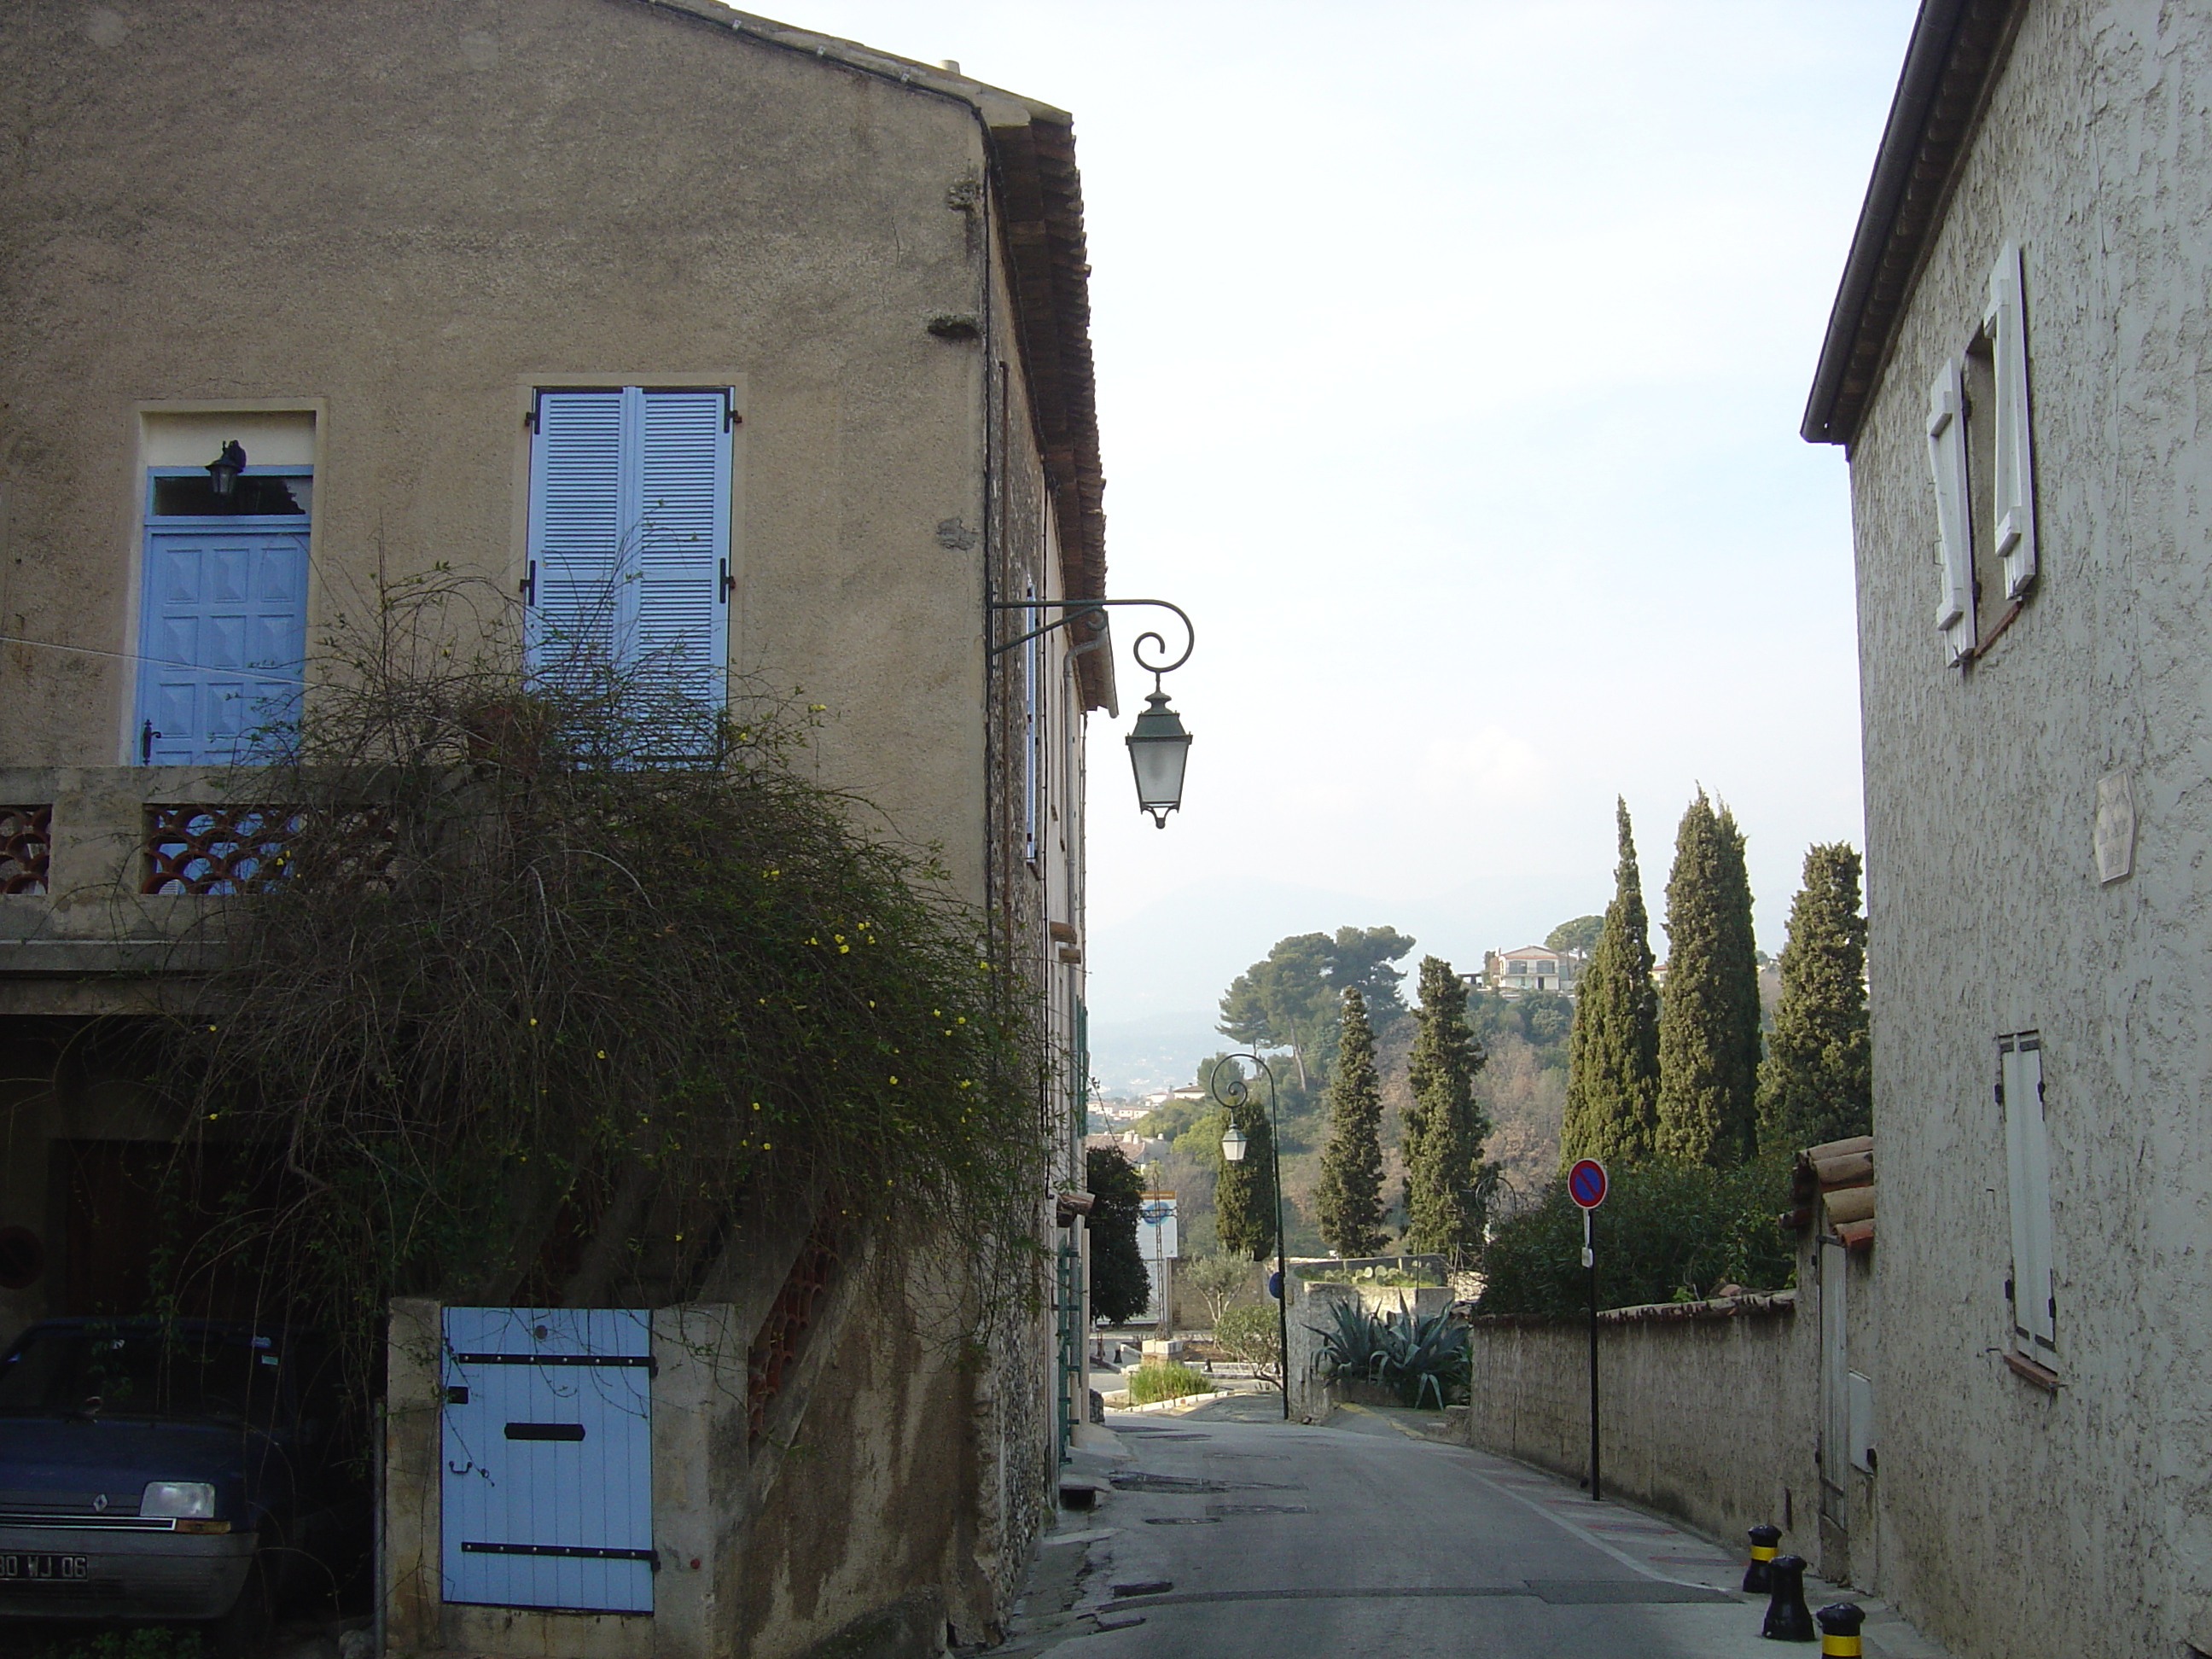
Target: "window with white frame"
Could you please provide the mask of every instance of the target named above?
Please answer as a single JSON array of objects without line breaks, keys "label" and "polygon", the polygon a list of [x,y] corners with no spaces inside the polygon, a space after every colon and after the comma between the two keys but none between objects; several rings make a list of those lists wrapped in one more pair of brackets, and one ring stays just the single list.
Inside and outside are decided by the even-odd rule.
[{"label": "window with white frame", "polygon": [[2032,1030],[1998,1037],[1997,1096],[2004,1122],[2010,1218],[2012,1266],[2009,1290],[2014,1323],[2014,1349],[2020,1356],[2048,1369],[2055,1368],[2057,1355],[2051,1176],[2039,1034]]},{"label": "window with white frame", "polygon": [[1926,427],[1935,499],[1939,592],[1936,622],[1954,665],[1972,660],[1984,641],[1977,629],[1995,623],[2005,606],[2025,599],[2038,574],[2030,395],[2021,256],[2017,246],[2007,245],[1991,270],[1981,325],[1960,353],[1943,360],[1930,386]]},{"label": "window with white frame", "polygon": [[624,387],[543,390],[537,395],[532,453],[526,592],[533,670],[556,676],[589,672],[650,676],[657,684],[703,704],[726,701],[733,408],[729,389]]}]

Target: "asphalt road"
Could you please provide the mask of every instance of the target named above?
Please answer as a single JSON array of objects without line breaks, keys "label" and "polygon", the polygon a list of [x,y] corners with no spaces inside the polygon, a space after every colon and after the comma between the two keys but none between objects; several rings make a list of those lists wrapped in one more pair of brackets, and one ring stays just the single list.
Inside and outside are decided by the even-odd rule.
[{"label": "asphalt road", "polygon": [[1703,1540],[1498,1458],[1419,1437],[1403,1420],[1376,1413],[1341,1414],[1326,1429],[1267,1420],[1273,1400],[1219,1401],[1189,1416],[1109,1415],[1125,1458],[1107,1445],[1093,1464],[1111,1488],[1042,1563],[1058,1561],[1078,1618],[1049,1621],[1009,1651],[1054,1654],[1057,1659],[1291,1659],[1327,1654],[1626,1659],[1771,1659],[1778,1649],[1759,1636],[1765,1602],[1735,1591],[1742,1567]]}]

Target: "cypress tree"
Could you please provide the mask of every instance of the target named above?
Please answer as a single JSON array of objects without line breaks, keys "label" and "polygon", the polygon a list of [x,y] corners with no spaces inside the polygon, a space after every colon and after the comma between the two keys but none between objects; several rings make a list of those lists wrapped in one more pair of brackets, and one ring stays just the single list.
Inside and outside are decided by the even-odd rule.
[{"label": "cypress tree", "polygon": [[1388,1237],[1382,1229],[1383,1167],[1379,1137],[1381,1104],[1372,1035],[1363,996],[1355,987],[1343,993],[1340,1030],[1335,1069],[1328,1091],[1331,1127],[1316,1194],[1318,1228],[1327,1245],[1346,1258],[1373,1255],[1380,1249]]},{"label": "cypress tree", "polygon": [[1482,1244],[1492,1172],[1482,1164],[1483,1143],[1492,1126],[1474,1100],[1474,1082],[1487,1055],[1466,1022],[1467,988],[1449,963],[1431,956],[1420,963],[1416,1031],[1407,1068],[1413,1101],[1406,1113],[1403,1146],[1407,1163],[1405,1249],[1417,1253],[1440,1252],[1463,1261]]},{"label": "cypress tree", "polygon": [[1630,818],[1624,799],[1617,799],[1616,894],[1607,909],[1589,963],[1578,981],[1570,1043],[1569,1078],[1561,1139],[1562,1165],[1584,1156],[1633,1166],[1653,1155],[1658,1082],[1658,1000],[1653,980],[1647,915]]},{"label": "cypress tree", "polygon": [[1144,1188],[1142,1177],[1119,1148],[1092,1148],[1085,1153],[1086,1188],[1096,1199],[1086,1228],[1091,1245],[1091,1304],[1094,1314],[1118,1325],[1140,1314],[1150,1298],[1150,1279],[1138,1240]]},{"label": "cypress tree", "polygon": [[1755,1152],[1759,1010],[1751,899],[1741,835],[1725,805],[1717,811],[1701,789],[1682,817],[1668,890],[1669,959],[1658,1020],[1659,1082],[1656,1152],[1666,1162],[1727,1168],[1744,1161]]},{"label": "cypress tree", "polygon": [[1793,902],[1787,941],[1779,957],[1781,994],[1759,1076],[1760,1140],[1768,1146],[1802,1147],[1871,1132],[1870,1044],[1864,977],[1865,916],[1861,913],[1861,857],[1849,844],[1839,842],[1810,847],[1805,859],[1802,886]]},{"label": "cypress tree", "polygon": [[1265,1110],[1255,1092],[1248,1091],[1243,1098],[1228,1107],[1230,1122],[1244,1133],[1248,1142],[1243,1160],[1232,1164],[1221,1155],[1218,1141],[1213,1151],[1216,1168],[1214,1223],[1218,1243],[1224,1253],[1257,1261],[1272,1254],[1275,1240],[1273,1141]]}]

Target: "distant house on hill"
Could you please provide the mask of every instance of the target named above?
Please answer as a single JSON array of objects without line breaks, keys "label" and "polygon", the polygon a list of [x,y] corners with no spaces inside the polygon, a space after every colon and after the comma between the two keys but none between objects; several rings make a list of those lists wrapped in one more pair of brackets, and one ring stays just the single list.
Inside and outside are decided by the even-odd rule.
[{"label": "distant house on hill", "polygon": [[1586,965],[1586,958],[1576,952],[1554,951],[1539,944],[1507,951],[1486,951],[1481,987],[1512,999],[1530,992],[1558,992],[1572,995],[1578,976]]}]

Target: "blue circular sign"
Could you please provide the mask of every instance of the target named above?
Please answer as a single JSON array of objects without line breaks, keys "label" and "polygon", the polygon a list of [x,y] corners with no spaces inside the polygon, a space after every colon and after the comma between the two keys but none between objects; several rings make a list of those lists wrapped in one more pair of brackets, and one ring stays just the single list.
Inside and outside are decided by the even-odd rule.
[{"label": "blue circular sign", "polygon": [[1608,1191],[1607,1174],[1602,1164],[1594,1159],[1583,1158],[1576,1161],[1569,1171],[1568,1182],[1570,1196],[1577,1206],[1586,1210],[1592,1210],[1602,1204]]}]

